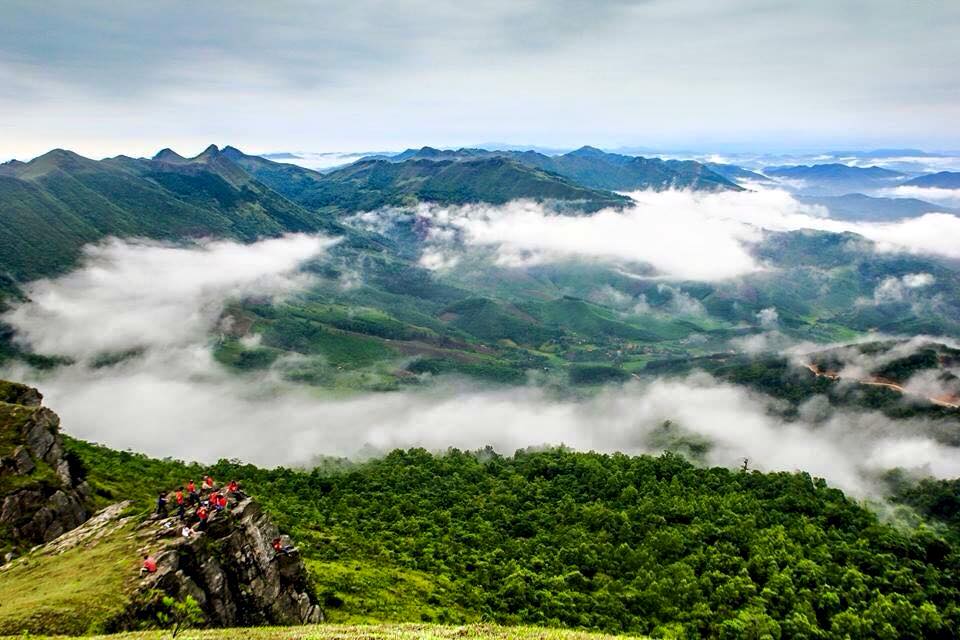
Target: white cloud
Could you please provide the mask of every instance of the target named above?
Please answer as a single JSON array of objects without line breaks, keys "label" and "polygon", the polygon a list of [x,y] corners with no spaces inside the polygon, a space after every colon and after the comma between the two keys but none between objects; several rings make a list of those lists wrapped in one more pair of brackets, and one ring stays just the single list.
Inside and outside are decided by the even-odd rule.
[{"label": "white cloud", "polygon": [[107,351],[123,351],[146,347],[184,345],[202,340],[218,317],[226,300],[242,296],[276,294],[295,290],[307,284],[307,276],[296,273],[298,266],[331,246],[336,241],[318,236],[293,235],[246,244],[224,240],[187,247],[112,239],[87,248],[80,268],[64,276],[32,282],[26,290],[29,301],[13,308],[3,317],[17,332],[18,339],[40,353],[85,358]]},{"label": "white cloud", "polygon": [[38,379],[50,406],[62,416],[64,428],[71,435],[117,447],[200,460],[234,457],[266,465],[304,463],[317,454],[352,455],[368,445],[383,450],[416,445],[439,451],[451,446],[470,449],[489,445],[508,453],[522,447],[562,443],[580,450],[658,452],[650,437],[666,419],[713,443],[707,463],[735,468],[745,456],[754,468],[769,470],[805,470],[859,496],[873,493],[872,475],[895,464],[945,477],[960,476],[960,455],[926,434],[923,423],[893,422],[878,414],[837,413],[817,422],[785,422],[770,412],[770,400],[699,374],[683,380],[658,380],[646,385],[637,382],[604,391],[585,401],[559,400],[538,389],[485,390],[441,387],[431,391],[332,398],[305,387],[281,382],[271,376],[239,379],[218,369],[205,349],[199,347],[165,355],[156,353],[112,367],[92,370],[68,366]]},{"label": "white cloud", "polygon": [[883,279],[874,291],[874,303],[879,304],[893,302],[903,302],[908,296],[908,290],[923,288],[932,285],[936,280],[930,273],[912,273],[899,277],[890,276]]},{"label": "white cloud", "polygon": [[779,315],[775,307],[769,307],[763,309],[756,314],[756,316],[760,324],[764,329],[771,330],[777,328],[779,321]]},{"label": "white cloud", "polygon": [[[423,204],[415,212],[419,222],[428,228],[422,264],[439,269],[455,263],[457,253],[471,247],[491,249],[499,265],[518,267],[574,259],[643,263],[652,266],[662,277],[706,281],[723,280],[747,274],[766,268],[752,255],[751,246],[762,239],[764,230],[785,232],[803,229],[857,233],[875,242],[877,252],[900,251],[960,258],[960,217],[940,212],[893,223],[859,223],[829,219],[822,207],[803,204],[782,190],[763,190],[751,192],[725,192],[717,193],[678,191],[632,193],[636,205],[622,210],[603,210],[591,215],[562,215],[540,204],[519,200],[502,206],[478,205],[451,207]],[[363,214],[363,223],[369,226],[392,224],[398,215],[395,210]]]},{"label": "white cloud", "polygon": [[381,449],[410,446],[475,448],[490,444],[505,452],[532,445],[564,443],[575,448],[636,453],[659,451],[652,437],[666,419],[712,443],[706,463],[734,467],[746,456],[754,469],[807,470],[858,496],[873,492],[872,477],[894,462],[943,477],[960,476],[960,455],[934,438],[930,423],[902,420],[894,422],[878,414],[848,412],[814,416],[812,410],[793,423],[777,417],[772,400],[703,375],[607,388],[586,399],[559,398],[540,388],[483,389],[471,386],[440,386],[419,392],[333,396],[314,388],[285,381],[274,372],[240,376],[224,369],[213,359],[207,334],[226,301],[236,295],[284,293],[304,283],[293,275],[298,265],[323,250],[330,240],[298,236],[249,245],[214,243],[190,249],[113,242],[92,251],[88,264],[72,274],[31,286],[34,301],[12,312],[16,330],[46,351],[86,356],[99,350],[143,347],[139,353],[109,366],[92,367],[83,361],[49,370],[9,369],[1,375],[34,383],[45,393],[47,404],[61,414],[66,433],[115,447],[201,460],[234,457],[266,465],[304,463],[317,454],[353,454],[368,444]]},{"label": "white cloud", "polygon": [[954,189],[931,187],[923,187],[906,185],[902,185],[889,189],[883,190],[882,194],[892,197],[905,198],[914,198],[924,200],[939,205],[947,207],[960,207],[960,189]]}]

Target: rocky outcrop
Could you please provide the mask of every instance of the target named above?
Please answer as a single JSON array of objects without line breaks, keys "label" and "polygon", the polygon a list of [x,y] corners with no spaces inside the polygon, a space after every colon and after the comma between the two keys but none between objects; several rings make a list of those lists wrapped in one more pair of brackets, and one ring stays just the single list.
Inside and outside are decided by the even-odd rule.
[{"label": "rocky outcrop", "polygon": [[[281,534],[256,501],[241,495],[232,495],[227,509],[210,514],[203,532],[185,538],[181,534],[182,523],[176,518],[144,518],[130,502],[119,502],[90,517],[90,490],[81,473],[65,453],[57,415],[41,405],[42,396],[33,388],[0,381],[0,551],[21,551],[39,544],[27,556],[0,567],[0,580],[6,571],[18,571],[43,557],[56,556],[79,548],[87,551],[107,542],[129,556],[129,574],[122,568],[116,576],[116,592],[130,598],[126,610],[107,623],[111,629],[135,628],[155,619],[163,594],[182,600],[191,595],[201,607],[208,626],[289,625],[322,621],[322,611],[309,584],[305,566],[296,549],[284,554],[275,553],[271,542]],[[145,553],[157,559],[158,571],[138,580],[137,570]]]},{"label": "rocky outcrop", "polygon": [[277,528],[254,500],[245,497],[231,509],[212,516],[204,533],[187,539],[179,535],[179,527],[150,521],[140,526],[157,532],[159,550],[145,547],[144,553],[153,552],[158,564],[158,571],[144,579],[140,587],[142,591],[159,590],[181,600],[190,595],[200,604],[209,623],[218,626],[244,626],[270,624],[303,624],[322,620],[322,612],[308,583],[306,569],[298,553],[276,554],[271,545],[272,540],[280,535]]},{"label": "rocky outcrop", "polygon": [[89,516],[89,487],[65,455],[62,438],[59,432],[59,416],[40,405],[42,397],[38,391],[24,385],[0,381],[0,548],[5,548],[4,559],[22,549],[52,540],[83,523]]}]

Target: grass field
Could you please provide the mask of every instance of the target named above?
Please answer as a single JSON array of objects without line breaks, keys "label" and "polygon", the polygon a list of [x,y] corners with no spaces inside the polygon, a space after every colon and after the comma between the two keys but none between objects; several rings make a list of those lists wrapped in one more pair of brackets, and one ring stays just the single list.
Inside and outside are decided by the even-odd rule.
[{"label": "grass field", "polygon": [[125,610],[138,568],[137,542],[124,531],[119,531],[93,545],[81,545],[56,555],[32,554],[0,572],[0,633],[39,632],[54,628],[78,634],[102,628],[104,623]]},{"label": "grass field", "polygon": [[[486,624],[451,626],[426,624],[370,625],[353,625],[320,624],[297,627],[251,627],[239,629],[209,629],[181,631],[176,637],[186,640],[232,640],[236,638],[249,638],[259,640],[392,640],[481,638],[487,640],[603,640],[607,638],[640,636],[613,636],[604,634],[537,627],[504,627]],[[86,638],[109,638],[113,640],[165,640],[171,636],[169,631],[134,631],[101,636],[82,636]],[[0,636],[0,638],[69,638],[77,636]]]},{"label": "grass field", "polygon": [[[439,640],[473,638],[487,640],[600,640],[617,637],[603,634],[532,627],[506,627],[482,624],[461,626],[424,625],[418,624],[386,625],[339,625],[326,624],[292,627],[276,627],[192,630],[181,631],[177,637],[186,640],[232,640],[238,638],[247,638],[255,640],[399,640],[432,639]],[[108,638],[112,640],[166,640],[172,636],[168,631],[142,631],[102,636],[84,636],[88,638]],[[28,636],[32,638],[66,638],[71,636]]]}]

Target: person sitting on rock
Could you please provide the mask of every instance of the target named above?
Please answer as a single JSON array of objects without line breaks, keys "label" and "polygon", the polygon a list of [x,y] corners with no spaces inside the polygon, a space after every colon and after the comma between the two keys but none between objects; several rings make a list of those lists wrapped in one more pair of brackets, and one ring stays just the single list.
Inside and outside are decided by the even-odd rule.
[{"label": "person sitting on rock", "polygon": [[161,492],[158,496],[157,500],[156,513],[157,517],[161,518],[165,518],[167,515],[167,499],[165,494]]},{"label": "person sitting on rock", "polygon": [[157,570],[157,564],[156,559],[146,553],[142,565],[140,569],[140,578],[144,577],[144,575],[149,574],[155,573]]},{"label": "person sitting on rock", "polygon": [[239,483],[235,480],[231,480],[228,486],[227,492],[229,496],[239,499]]},{"label": "person sitting on rock", "polygon": [[205,490],[213,490],[215,485],[214,479],[211,476],[207,475],[204,479],[202,487]]},{"label": "person sitting on rock", "polygon": [[211,508],[217,511],[221,511],[223,507],[221,506],[220,501],[220,493],[212,493],[209,498],[209,503]]},{"label": "person sitting on rock", "polygon": [[226,495],[222,493],[216,495],[216,506],[217,510],[225,510],[228,504],[228,500]]},{"label": "person sitting on rock", "polygon": [[275,557],[282,555],[288,555],[296,549],[293,545],[284,545],[282,542],[282,537],[275,537],[272,542],[272,546],[275,552]]}]

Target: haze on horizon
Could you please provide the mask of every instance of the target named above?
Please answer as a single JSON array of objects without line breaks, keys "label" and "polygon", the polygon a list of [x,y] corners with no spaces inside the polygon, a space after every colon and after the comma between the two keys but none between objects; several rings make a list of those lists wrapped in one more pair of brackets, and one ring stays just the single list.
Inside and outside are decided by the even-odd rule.
[{"label": "haze on horizon", "polygon": [[939,150],[960,149],[960,78],[954,66],[960,54],[960,5],[955,3],[851,2],[668,1],[491,0],[469,6],[420,1],[393,5],[367,0],[344,3],[304,1],[187,3],[176,0],[123,4],[97,0],[86,2],[11,0],[0,8],[0,157],[29,158],[59,146],[91,156],[147,155],[167,146],[193,154],[212,142],[235,144],[249,151],[365,151],[425,145],[456,146],[491,141],[552,146],[641,146],[678,149],[808,150],[901,146]]}]

